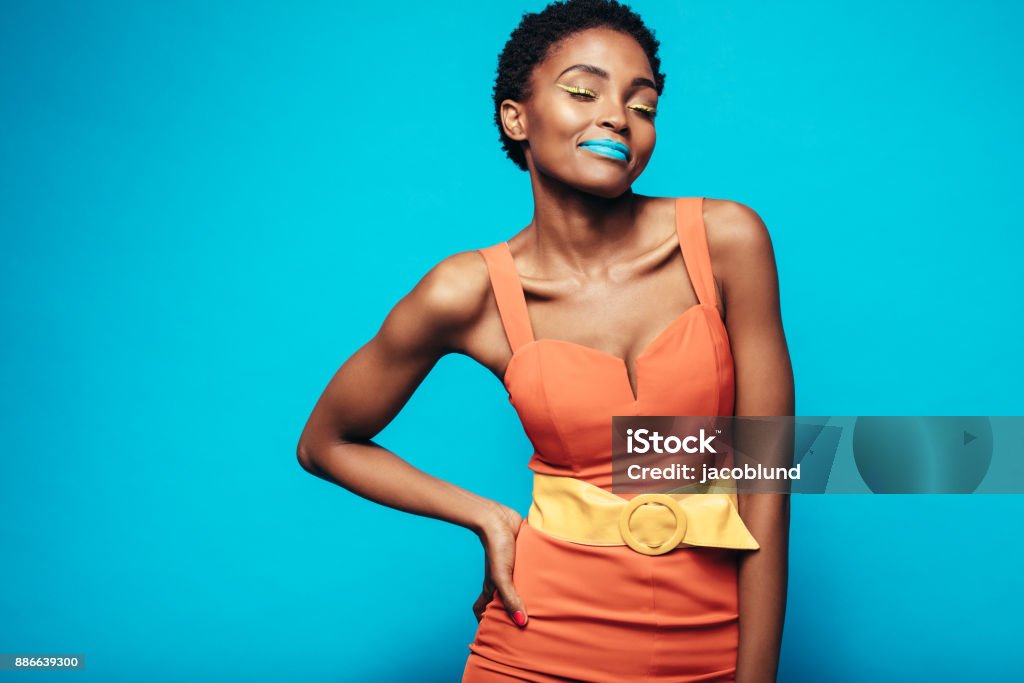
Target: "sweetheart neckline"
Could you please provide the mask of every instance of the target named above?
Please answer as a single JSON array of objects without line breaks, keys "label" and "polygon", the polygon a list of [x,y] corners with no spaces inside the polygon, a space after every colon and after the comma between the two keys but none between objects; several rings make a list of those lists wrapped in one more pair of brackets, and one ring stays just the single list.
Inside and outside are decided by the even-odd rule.
[{"label": "sweetheart neckline", "polygon": [[[638,375],[635,392],[630,378],[627,360],[596,348],[570,341],[553,338],[532,339],[513,351],[502,378],[503,384],[508,392],[508,381],[509,373],[516,361],[523,351],[529,347],[545,343],[568,346],[585,351],[610,360],[616,363],[622,367],[627,388],[634,403],[639,402],[640,387]],[[715,318],[721,320],[721,316],[716,305],[709,303],[697,303],[687,308],[663,328],[633,359],[634,366],[657,346],[659,342],[683,320],[696,310],[710,307],[714,308]]]}]

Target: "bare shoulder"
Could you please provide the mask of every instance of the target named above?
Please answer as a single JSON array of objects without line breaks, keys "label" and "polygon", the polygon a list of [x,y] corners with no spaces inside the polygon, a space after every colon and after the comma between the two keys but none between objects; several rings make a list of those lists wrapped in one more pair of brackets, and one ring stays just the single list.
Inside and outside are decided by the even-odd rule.
[{"label": "bare shoulder", "polygon": [[432,349],[439,353],[462,352],[464,338],[486,312],[490,295],[490,284],[487,267],[482,255],[476,250],[457,253],[447,257],[432,267],[390,313],[380,331],[395,344]]},{"label": "bare shoulder", "polygon": [[490,285],[488,270],[482,255],[479,251],[473,250],[454,254],[437,263],[423,278],[416,288],[425,311],[439,321],[455,325],[472,321],[477,318],[484,309],[489,297]]},{"label": "bare shoulder", "polygon": [[755,290],[776,291],[777,279],[775,258],[769,231],[758,213],[747,205],[731,200],[706,198],[704,202],[704,219],[713,271],[725,311],[737,308],[741,299],[751,300],[750,291]]},{"label": "bare shoulder", "polygon": [[726,288],[730,279],[741,276],[744,271],[757,266],[764,267],[770,264],[774,269],[774,254],[769,231],[758,213],[747,205],[731,200],[706,198],[704,204],[704,218],[710,253],[715,274],[722,280]]},{"label": "bare shoulder", "polygon": [[748,254],[771,249],[771,242],[768,230],[758,213],[747,205],[731,200],[706,198],[704,202],[704,218],[709,247],[713,259],[722,258],[723,262],[730,261],[729,257],[737,252]]}]

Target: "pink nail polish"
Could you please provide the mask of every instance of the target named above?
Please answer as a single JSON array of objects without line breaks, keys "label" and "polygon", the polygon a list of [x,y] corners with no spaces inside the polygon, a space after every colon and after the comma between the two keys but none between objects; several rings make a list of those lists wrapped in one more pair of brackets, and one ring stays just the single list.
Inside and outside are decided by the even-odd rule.
[{"label": "pink nail polish", "polygon": [[513,619],[517,626],[521,627],[525,625],[526,621],[526,618],[522,611],[516,611],[513,615]]}]

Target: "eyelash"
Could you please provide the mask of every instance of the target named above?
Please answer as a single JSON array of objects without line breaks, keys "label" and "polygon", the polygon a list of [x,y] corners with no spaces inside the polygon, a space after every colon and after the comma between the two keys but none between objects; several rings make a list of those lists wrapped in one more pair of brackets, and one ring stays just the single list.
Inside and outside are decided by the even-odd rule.
[{"label": "eyelash", "polygon": [[[596,99],[597,95],[592,91],[585,88],[560,84],[555,84],[560,88],[564,90],[575,97],[581,97],[585,99]],[[657,110],[643,105],[631,105],[630,108],[649,119],[654,119]]]}]

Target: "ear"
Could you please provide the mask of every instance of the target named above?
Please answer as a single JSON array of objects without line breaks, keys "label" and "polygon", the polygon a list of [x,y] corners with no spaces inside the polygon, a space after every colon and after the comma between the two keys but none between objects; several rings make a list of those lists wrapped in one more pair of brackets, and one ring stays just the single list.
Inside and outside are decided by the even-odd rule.
[{"label": "ear", "polygon": [[509,138],[518,141],[525,141],[527,138],[527,125],[525,109],[522,104],[510,99],[506,99],[501,102],[500,107],[500,115],[504,131]]}]

